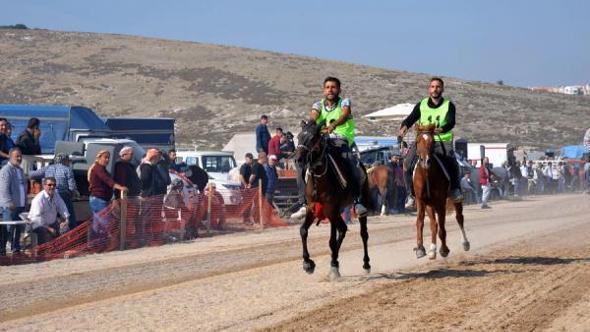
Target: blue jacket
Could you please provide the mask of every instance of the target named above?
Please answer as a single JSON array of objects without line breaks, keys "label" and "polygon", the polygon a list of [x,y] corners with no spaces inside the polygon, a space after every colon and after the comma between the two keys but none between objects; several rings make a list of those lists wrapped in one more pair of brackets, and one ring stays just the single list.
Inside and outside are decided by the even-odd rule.
[{"label": "blue jacket", "polygon": [[275,191],[278,180],[278,177],[277,172],[275,168],[270,166],[267,164],[265,164],[264,167],[267,179],[267,184],[265,194],[271,194]]},{"label": "blue jacket", "polygon": [[267,153],[268,153],[268,144],[271,138],[270,133],[266,125],[260,124],[258,124],[256,128],[256,148],[257,152],[263,151]]}]

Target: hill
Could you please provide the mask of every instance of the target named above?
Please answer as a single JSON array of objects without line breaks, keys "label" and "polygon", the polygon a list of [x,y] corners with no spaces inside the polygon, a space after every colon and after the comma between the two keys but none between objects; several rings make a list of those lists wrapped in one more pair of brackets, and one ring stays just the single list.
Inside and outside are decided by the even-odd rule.
[{"label": "hill", "polygon": [[[33,30],[0,29],[0,103],[53,103],[76,104],[92,107],[102,116],[164,116],[177,118],[177,142],[193,143],[205,148],[221,148],[235,132],[253,130],[261,114],[270,114],[272,127],[276,124],[295,131],[300,119],[306,118],[311,105],[321,94],[321,83],[324,77],[330,75],[341,78],[345,95],[353,100],[353,113],[358,116],[399,103],[416,102],[425,95],[429,74],[419,74],[291,55],[233,47],[119,35]],[[590,122],[590,96],[569,96],[445,77],[446,94],[457,106],[459,123],[456,134],[472,141],[512,142],[522,146],[542,148],[579,143]],[[395,135],[400,123],[374,123],[358,119],[359,134],[368,135]]]}]

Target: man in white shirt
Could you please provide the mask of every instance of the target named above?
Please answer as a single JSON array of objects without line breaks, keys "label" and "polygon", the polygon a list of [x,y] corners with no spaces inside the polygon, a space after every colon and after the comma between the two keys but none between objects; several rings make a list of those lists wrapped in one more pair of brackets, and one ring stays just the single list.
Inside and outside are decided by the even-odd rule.
[{"label": "man in white shirt", "polygon": [[[64,201],[56,192],[56,179],[53,177],[47,177],[43,179],[43,185],[44,189],[35,196],[31,203],[31,208],[28,217],[32,224],[33,231],[38,235],[38,244],[42,244],[60,235],[60,227],[64,228],[67,227],[67,221],[70,215]],[[58,216],[59,214],[60,223],[58,223]]]}]

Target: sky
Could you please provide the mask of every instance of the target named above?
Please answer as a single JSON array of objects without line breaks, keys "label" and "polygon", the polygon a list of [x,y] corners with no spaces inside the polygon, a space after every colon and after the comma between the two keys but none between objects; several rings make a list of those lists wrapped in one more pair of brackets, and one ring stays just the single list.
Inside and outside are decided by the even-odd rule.
[{"label": "sky", "polygon": [[569,85],[590,83],[590,1],[582,0],[560,1],[552,0],[498,0],[494,1],[460,0],[433,1],[427,0],[386,1],[366,0],[300,0],[296,1],[180,0],[102,0],[98,1],[64,0],[0,0],[0,25],[22,23],[30,27],[57,30],[124,34],[236,46],[330,59],[378,67],[489,82],[502,80],[505,84],[525,87]]}]

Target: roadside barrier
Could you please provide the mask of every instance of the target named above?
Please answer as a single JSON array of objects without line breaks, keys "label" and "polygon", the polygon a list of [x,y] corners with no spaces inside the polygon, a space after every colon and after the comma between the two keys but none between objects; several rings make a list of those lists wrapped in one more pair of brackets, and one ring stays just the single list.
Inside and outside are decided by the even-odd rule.
[{"label": "roadside barrier", "polygon": [[147,197],[124,197],[111,201],[107,207],[70,231],[50,241],[33,247],[34,234],[30,231],[24,240],[26,249],[24,253],[4,256],[0,256],[0,265],[20,264],[75,257],[112,251],[134,249],[149,246],[157,246],[170,243],[193,240],[199,237],[216,235],[234,231],[253,230],[261,230],[265,228],[286,226],[287,222],[279,216],[277,212],[262,194],[260,187],[248,189],[229,191],[233,201],[228,205],[229,198],[224,196],[211,185],[201,193],[192,193],[172,190],[166,195]]}]

